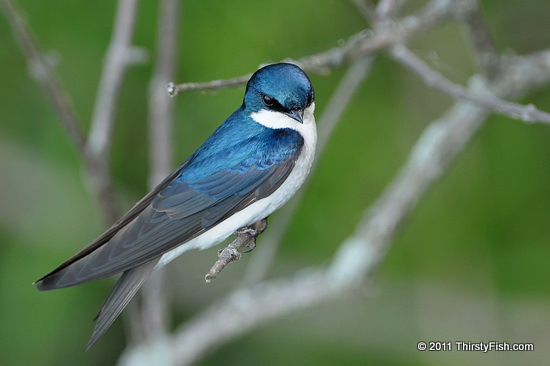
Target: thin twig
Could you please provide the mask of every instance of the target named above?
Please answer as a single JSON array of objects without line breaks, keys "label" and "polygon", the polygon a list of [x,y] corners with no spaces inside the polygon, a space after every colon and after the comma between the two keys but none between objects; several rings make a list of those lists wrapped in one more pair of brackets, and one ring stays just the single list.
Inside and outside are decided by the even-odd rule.
[{"label": "thin twig", "polygon": [[30,74],[42,89],[49,100],[66,130],[72,143],[73,143],[81,155],[84,155],[86,135],[82,129],[82,124],[77,115],[72,104],[68,93],[57,76],[54,69],[51,64],[40,50],[35,37],[31,29],[25,22],[21,15],[21,11],[9,0],[0,0],[0,6],[13,31],[14,37],[19,45],[27,61]]},{"label": "thin twig", "polygon": [[169,83],[167,87],[167,91],[170,96],[176,96],[179,92],[196,91],[203,91],[207,90],[210,91],[222,89],[231,87],[245,85],[252,75],[251,73],[242,76],[228,79],[223,79],[206,82],[192,82],[175,85],[173,83]]},{"label": "thin twig", "polygon": [[538,109],[532,104],[526,106],[516,103],[507,101],[496,96],[490,93],[476,93],[450,81],[439,73],[433,70],[416,55],[403,45],[399,45],[392,48],[390,52],[393,57],[421,77],[427,85],[435,88],[449,95],[454,98],[464,99],[489,109],[496,113],[501,114],[522,120],[526,122],[533,122],[537,121],[550,124],[550,113],[544,112]]}]

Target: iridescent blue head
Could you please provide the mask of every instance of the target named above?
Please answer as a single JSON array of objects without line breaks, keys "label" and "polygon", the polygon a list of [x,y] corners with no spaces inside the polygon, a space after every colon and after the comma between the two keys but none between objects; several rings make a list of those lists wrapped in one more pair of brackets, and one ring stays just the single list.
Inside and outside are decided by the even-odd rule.
[{"label": "iridescent blue head", "polygon": [[257,71],[248,82],[243,105],[246,111],[250,113],[259,112],[263,110],[282,113],[303,124],[304,110],[314,102],[315,98],[314,90],[306,73],[296,65],[287,63],[279,63],[265,66]]}]

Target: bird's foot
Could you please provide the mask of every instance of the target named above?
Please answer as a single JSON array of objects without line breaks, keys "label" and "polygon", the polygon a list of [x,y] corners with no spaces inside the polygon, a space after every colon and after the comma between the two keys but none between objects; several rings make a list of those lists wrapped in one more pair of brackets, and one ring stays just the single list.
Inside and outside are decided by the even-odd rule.
[{"label": "bird's foot", "polygon": [[249,226],[246,226],[236,230],[235,234],[239,237],[243,236],[246,243],[242,246],[245,246],[249,249],[242,253],[247,253],[252,251],[256,246],[256,239],[267,227],[267,218],[263,218],[265,219],[260,220]]}]

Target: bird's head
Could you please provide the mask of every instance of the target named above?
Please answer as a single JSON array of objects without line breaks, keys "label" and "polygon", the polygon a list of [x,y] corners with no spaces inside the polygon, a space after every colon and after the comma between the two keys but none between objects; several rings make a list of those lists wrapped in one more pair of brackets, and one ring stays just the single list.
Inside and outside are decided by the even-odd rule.
[{"label": "bird's head", "polygon": [[304,122],[306,110],[308,116],[313,114],[315,96],[314,91],[308,76],[303,70],[294,64],[284,63],[278,63],[265,66],[253,74],[247,85],[243,105],[246,112],[259,122],[257,118],[284,121],[287,125],[289,116],[295,122],[303,124]]}]

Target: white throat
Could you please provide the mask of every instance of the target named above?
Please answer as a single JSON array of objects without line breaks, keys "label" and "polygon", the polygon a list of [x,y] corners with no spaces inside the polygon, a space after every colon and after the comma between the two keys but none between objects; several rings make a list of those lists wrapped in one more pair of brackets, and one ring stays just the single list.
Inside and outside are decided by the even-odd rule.
[{"label": "white throat", "polygon": [[282,112],[272,111],[263,109],[258,112],[254,112],[250,114],[251,118],[258,123],[266,127],[273,129],[289,128],[298,131],[306,141],[305,143],[312,142],[314,148],[317,139],[315,119],[313,114],[315,107],[314,101],[311,105],[304,110],[303,119],[303,123],[300,123]]}]

